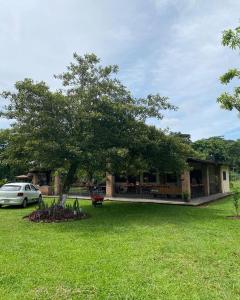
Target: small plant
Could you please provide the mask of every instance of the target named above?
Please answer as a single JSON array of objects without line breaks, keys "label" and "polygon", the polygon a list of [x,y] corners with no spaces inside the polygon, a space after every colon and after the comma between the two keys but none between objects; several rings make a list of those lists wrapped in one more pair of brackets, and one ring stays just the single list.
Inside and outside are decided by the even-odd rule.
[{"label": "small plant", "polygon": [[73,210],[75,215],[79,214],[81,211],[80,204],[79,206],[79,201],[76,197],[76,199],[73,204]]},{"label": "small plant", "polygon": [[233,192],[233,204],[235,209],[236,217],[239,217],[239,207],[240,193],[239,189],[235,189]]},{"label": "small plant", "polygon": [[188,201],[190,201],[189,193],[187,192],[182,192],[182,199],[187,202]]},{"label": "small plant", "polygon": [[79,204],[79,199],[78,201],[77,197],[73,204],[66,203],[64,207],[55,201],[57,200],[55,198],[50,205],[49,205],[42,200],[39,202],[37,210],[33,211],[32,213],[25,217],[23,218],[27,218],[31,221],[36,222],[56,222],[72,220],[78,220],[83,219],[87,217],[87,214],[82,211]]},{"label": "small plant", "polygon": [[7,179],[0,179],[0,187],[5,184],[7,183]]},{"label": "small plant", "polygon": [[41,199],[38,203],[38,209],[40,210],[44,210],[46,207],[46,205],[43,199],[41,197]]}]

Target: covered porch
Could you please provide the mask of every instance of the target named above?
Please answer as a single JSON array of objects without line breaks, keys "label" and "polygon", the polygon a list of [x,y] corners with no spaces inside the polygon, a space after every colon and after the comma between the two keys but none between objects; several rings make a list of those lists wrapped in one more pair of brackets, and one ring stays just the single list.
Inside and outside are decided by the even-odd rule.
[{"label": "covered porch", "polygon": [[181,174],[169,173],[162,173],[159,171],[142,172],[134,176],[123,174],[119,175],[107,174],[106,183],[106,197],[130,198],[135,199],[139,198],[152,199],[171,199],[176,201],[193,199],[203,197],[220,194],[224,194],[229,192],[229,171],[228,166],[211,161],[189,158],[188,160],[189,168]]}]

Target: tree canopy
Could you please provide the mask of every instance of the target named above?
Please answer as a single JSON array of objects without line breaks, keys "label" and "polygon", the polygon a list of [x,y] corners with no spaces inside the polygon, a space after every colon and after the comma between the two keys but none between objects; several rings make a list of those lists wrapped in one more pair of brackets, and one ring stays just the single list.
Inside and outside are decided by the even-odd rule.
[{"label": "tree canopy", "polygon": [[221,136],[214,136],[216,137],[211,137],[207,139],[202,139],[192,143],[192,146],[195,151],[200,153],[203,155],[202,158],[207,159],[223,162],[225,162],[229,163],[232,168],[239,172],[240,170],[240,155],[239,157],[240,149],[240,140],[227,140],[225,139]]},{"label": "tree canopy", "polygon": [[0,130],[0,185],[6,181],[10,180],[14,180],[16,175],[22,174],[27,171],[26,166],[24,163],[20,164],[17,163],[15,159],[13,159],[10,161],[6,161],[5,157],[6,151],[7,146],[8,148],[9,141],[11,134],[10,135],[11,130],[7,129],[4,129]]},{"label": "tree canopy", "polygon": [[[240,112],[240,86],[236,86],[232,94],[225,92],[219,96],[217,100],[223,108],[228,109],[226,110],[231,110],[235,109]],[[234,29],[235,30],[229,29],[224,31],[222,37],[222,42],[223,46],[227,46],[234,50],[240,50],[240,27],[238,27]],[[223,74],[220,78],[221,83],[227,85],[234,79],[240,80],[240,69],[238,68],[228,70],[225,74]]]},{"label": "tree canopy", "polygon": [[9,101],[2,113],[2,117],[12,120],[12,126],[9,131],[10,135],[2,158],[7,164],[14,160],[18,164],[46,168],[54,170],[61,169],[67,170],[63,186],[63,191],[67,191],[76,174],[77,170],[83,169],[91,176],[98,170],[115,172],[123,168],[136,168],[140,166],[148,168],[154,165],[156,168],[169,169],[176,171],[182,169],[186,164],[185,159],[191,152],[191,148],[179,138],[169,135],[154,127],[146,125],[147,118],[151,117],[162,119],[164,110],[173,110],[177,108],[168,102],[168,98],[158,95],[149,95],[144,98],[134,98],[130,92],[116,77],[119,68],[114,65],[104,66],[100,65],[100,60],[93,54],[88,54],[81,56],[75,53],[73,62],[67,67],[67,71],[54,77],[62,81],[62,90],[52,91],[45,82],[34,82],[31,78],[16,82],[14,91],[3,91],[2,96]]},{"label": "tree canopy", "polygon": [[207,139],[202,139],[195,142],[192,145],[194,149],[195,150],[203,154],[205,159],[210,159],[217,161],[228,161],[229,159],[229,154],[228,152],[229,144],[223,137],[219,136],[214,136],[216,137],[211,137]]}]

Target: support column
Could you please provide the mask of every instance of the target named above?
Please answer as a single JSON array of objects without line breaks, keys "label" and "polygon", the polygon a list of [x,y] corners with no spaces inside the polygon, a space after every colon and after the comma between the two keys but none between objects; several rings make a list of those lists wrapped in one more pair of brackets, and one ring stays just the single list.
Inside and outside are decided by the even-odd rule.
[{"label": "support column", "polygon": [[187,195],[187,200],[191,199],[191,191],[190,176],[190,172],[189,170],[185,170],[182,174],[181,176],[182,188],[182,193],[188,194]]},{"label": "support column", "polygon": [[158,170],[156,173],[156,183],[159,184],[160,184],[160,175]]},{"label": "support column", "polygon": [[38,183],[38,175],[35,173],[31,174],[33,175],[32,179],[32,183],[33,185],[37,185]]},{"label": "support column", "polygon": [[143,172],[140,172],[140,185],[144,184],[143,183]]},{"label": "support column", "polygon": [[59,195],[61,191],[61,180],[60,175],[56,175],[54,178],[54,195]]},{"label": "support column", "polygon": [[220,167],[219,165],[218,170],[217,174],[218,172],[219,187],[219,192],[222,193],[224,192],[224,187],[223,174],[224,170],[221,165]]},{"label": "support column", "polygon": [[205,196],[209,196],[210,195],[210,191],[209,176],[209,170],[208,165],[204,165],[202,168],[202,178],[203,182],[204,194]]},{"label": "support column", "polygon": [[106,196],[109,197],[113,197],[115,193],[115,176],[109,173],[106,173]]}]

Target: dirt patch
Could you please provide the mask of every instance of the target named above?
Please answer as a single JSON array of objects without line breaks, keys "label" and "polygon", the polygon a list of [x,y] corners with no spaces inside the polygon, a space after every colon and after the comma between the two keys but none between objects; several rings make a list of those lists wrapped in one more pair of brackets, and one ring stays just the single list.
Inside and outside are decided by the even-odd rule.
[{"label": "dirt patch", "polygon": [[240,216],[228,216],[225,218],[232,219],[240,220]]}]

